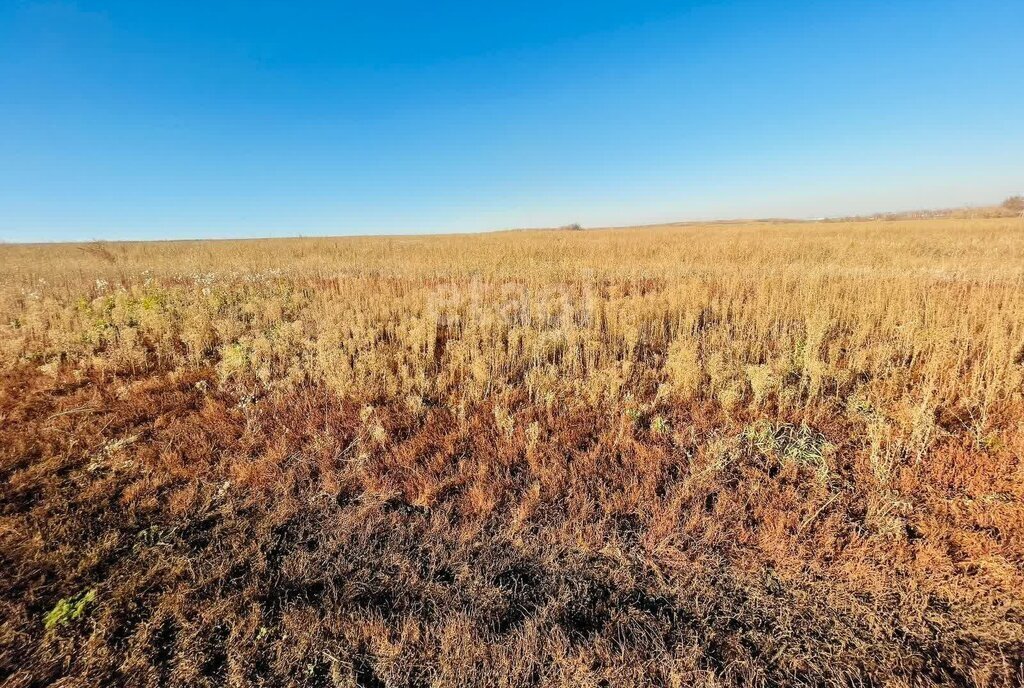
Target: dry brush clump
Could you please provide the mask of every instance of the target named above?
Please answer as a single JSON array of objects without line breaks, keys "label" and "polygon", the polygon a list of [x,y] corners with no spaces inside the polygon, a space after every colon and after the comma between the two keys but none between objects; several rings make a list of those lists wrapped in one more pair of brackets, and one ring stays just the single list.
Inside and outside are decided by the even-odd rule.
[{"label": "dry brush clump", "polygon": [[12,686],[73,685],[575,686],[580,685],[1018,685],[1024,676],[1024,224],[1016,218],[521,232],[477,236],[0,247],[0,569],[0,681]]}]

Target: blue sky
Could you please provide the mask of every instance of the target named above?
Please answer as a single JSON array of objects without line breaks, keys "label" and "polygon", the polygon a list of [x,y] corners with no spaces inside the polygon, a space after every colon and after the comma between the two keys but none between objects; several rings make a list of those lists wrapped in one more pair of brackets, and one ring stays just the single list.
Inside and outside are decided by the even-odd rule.
[{"label": "blue sky", "polygon": [[1020,0],[957,2],[575,2],[458,3],[164,2],[31,2],[0,0],[0,240],[13,241],[439,232],[582,223],[589,226],[687,219],[765,216],[801,217],[991,202],[1024,189],[1024,7]]}]

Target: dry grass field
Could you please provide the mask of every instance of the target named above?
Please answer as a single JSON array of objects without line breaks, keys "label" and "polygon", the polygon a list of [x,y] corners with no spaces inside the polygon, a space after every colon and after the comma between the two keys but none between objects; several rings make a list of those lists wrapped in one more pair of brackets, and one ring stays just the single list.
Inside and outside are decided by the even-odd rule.
[{"label": "dry grass field", "polygon": [[1020,685],[1024,680],[1024,218],[994,218],[824,223],[770,223],[426,237],[0,246],[0,684],[7,686],[837,686]]}]

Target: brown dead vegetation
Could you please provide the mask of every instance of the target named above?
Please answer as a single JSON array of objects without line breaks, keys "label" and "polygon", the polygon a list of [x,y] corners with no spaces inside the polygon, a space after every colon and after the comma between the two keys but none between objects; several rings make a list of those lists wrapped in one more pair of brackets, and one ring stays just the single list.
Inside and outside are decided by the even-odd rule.
[{"label": "brown dead vegetation", "polygon": [[[0,680],[9,686],[78,685],[186,686],[1019,685],[1024,679],[1024,322],[1021,224],[919,224],[885,230],[819,228],[666,230],[622,234],[582,232],[338,243],[288,242],[293,272],[208,279],[200,266],[270,262],[258,243],[107,247],[118,260],[67,249],[8,247],[8,273],[0,419]],[[359,253],[361,262],[341,261],[330,250]],[[48,255],[48,273],[28,266]]]}]

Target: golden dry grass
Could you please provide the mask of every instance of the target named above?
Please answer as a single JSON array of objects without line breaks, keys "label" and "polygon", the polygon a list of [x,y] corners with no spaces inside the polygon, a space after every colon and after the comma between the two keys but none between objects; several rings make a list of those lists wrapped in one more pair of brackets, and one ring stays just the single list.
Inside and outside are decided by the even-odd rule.
[{"label": "golden dry grass", "polygon": [[396,685],[1017,685],[1024,675],[1024,219],[998,218],[832,223],[762,223],[585,231],[530,231],[468,236],[0,246],[0,485],[0,678],[12,685]]}]

